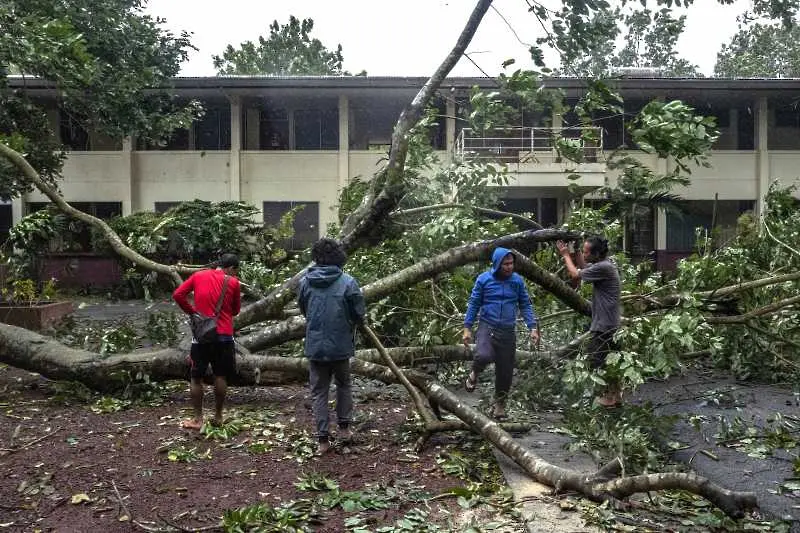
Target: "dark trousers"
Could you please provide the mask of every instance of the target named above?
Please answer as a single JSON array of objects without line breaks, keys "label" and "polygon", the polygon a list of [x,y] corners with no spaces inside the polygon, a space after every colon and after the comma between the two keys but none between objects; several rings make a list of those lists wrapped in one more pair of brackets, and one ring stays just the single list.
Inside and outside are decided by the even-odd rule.
[{"label": "dark trousers", "polygon": [[337,423],[340,428],[347,428],[352,418],[353,404],[350,365],[349,359],[332,361],[309,361],[309,374],[312,399],[312,407],[318,437],[320,441],[327,441],[329,432],[329,417],[328,402],[331,380],[335,380],[336,388],[336,401]]},{"label": "dark trousers", "polygon": [[516,334],[514,328],[493,328],[486,324],[481,322],[476,333],[476,352],[473,362],[473,369],[476,376],[491,363],[495,363],[495,399],[499,402],[504,402],[511,387],[515,363],[516,347]]},{"label": "dark trousers", "polygon": [[591,331],[590,338],[587,348],[587,352],[590,358],[589,361],[592,369],[598,369],[604,366],[609,352],[619,350],[613,339],[617,329],[605,331]]}]

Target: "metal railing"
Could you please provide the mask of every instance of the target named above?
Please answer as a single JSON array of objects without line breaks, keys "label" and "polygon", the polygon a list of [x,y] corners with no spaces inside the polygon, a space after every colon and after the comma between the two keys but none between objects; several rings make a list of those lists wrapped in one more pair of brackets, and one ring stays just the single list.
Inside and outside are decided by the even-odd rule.
[{"label": "metal railing", "polygon": [[509,127],[492,129],[478,132],[467,127],[461,131],[456,142],[456,156],[463,158],[473,158],[486,159],[506,163],[550,163],[576,159],[581,162],[603,162],[603,130],[598,127],[569,127],[555,128],[533,127]]}]

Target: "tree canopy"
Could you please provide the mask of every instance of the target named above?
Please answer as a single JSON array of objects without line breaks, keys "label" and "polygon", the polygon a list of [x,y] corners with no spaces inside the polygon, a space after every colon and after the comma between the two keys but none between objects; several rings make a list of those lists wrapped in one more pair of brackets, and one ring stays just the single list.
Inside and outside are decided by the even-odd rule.
[{"label": "tree canopy", "polygon": [[[0,19],[6,35],[0,40],[0,119],[0,140],[26,153],[29,161],[46,180],[53,181],[60,171],[63,153],[47,117],[47,110],[40,102],[30,99],[25,91],[9,84],[9,71],[23,77],[37,77],[53,83],[59,94],[58,105],[67,116],[86,130],[96,131],[117,139],[134,132],[139,138],[157,140],[178,127],[184,126],[197,116],[198,107],[177,102],[167,88],[169,79],[177,74],[191,47],[188,34],[174,35],[163,28],[163,20],[143,14],[143,0],[72,0],[68,2],[55,2],[48,0],[10,0],[0,4]],[[0,166],[0,198],[7,200],[30,188],[29,182],[20,181],[18,172],[4,161]]]},{"label": "tree canopy", "polygon": [[257,43],[250,41],[242,42],[237,49],[229,44],[221,55],[213,55],[213,64],[220,75],[349,75],[343,68],[342,46],[338,44],[335,50],[328,49],[319,39],[310,37],[315,22],[310,18],[300,20],[291,15],[288,24],[279,24],[276,19],[269,25],[269,37],[260,36]]},{"label": "tree canopy", "polygon": [[[591,77],[612,75],[620,68],[644,68],[657,69],[664,77],[695,77],[699,75],[697,66],[679,56],[675,47],[685,28],[686,15],[675,17],[668,7],[653,12],[650,8],[638,9],[625,9],[616,7],[612,9],[598,9],[587,22],[588,30],[586,43],[575,41],[564,43],[561,72],[566,75]],[[621,48],[617,43],[622,42]]]},{"label": "tree canopy", "polygon": [[800,29],[797,25],[787,26],[774,23],[755,22],[748,24],[743,24],[727,44],[723,45],[717,55],[717,60],[714,70],[715,76],[733,78],[793,78],[800,77]]}]

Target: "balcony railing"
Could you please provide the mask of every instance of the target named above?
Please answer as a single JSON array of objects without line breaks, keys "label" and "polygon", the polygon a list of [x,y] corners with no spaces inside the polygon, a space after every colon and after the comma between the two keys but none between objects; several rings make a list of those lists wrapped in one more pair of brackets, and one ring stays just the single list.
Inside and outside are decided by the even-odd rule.
[{"label": "balcony railing", "polygon": [[582,162],[603,162],[603,133],[600,127],[571,127],[555,128],[533,127],[510,127],[478,131],[466,128],[461,131],[456,144],[456,155],[462,158],[474,158],[491,160],[506,163],[557,163],[567,159]]}]

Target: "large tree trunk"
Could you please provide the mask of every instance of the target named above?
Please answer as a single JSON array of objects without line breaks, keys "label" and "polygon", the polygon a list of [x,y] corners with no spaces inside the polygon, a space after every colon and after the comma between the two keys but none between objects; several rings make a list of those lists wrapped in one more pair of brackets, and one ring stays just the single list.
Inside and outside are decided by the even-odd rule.
[{"label": "large tree trunk", "polygon": [[[746,510],[757,506],[754,494],[728,491],[699,476],[670,473],[645,475],[609,480],[608,474],[616,470],[612,465],[593,475],[552,465],[522,446],[501,427],[478,411],[464,404],[451,392],[426,375],[413,370],[403,372],[408,380],[428,397],[429,402],[436,404],[453,414],[464,424],[491,442],[519,465],[536,480],[562,490],[574,490],[596,501],[621,499],[638,492],[679,488],[702,495],[732,517],[741,517]],[[53,340],[28,330],[0,323],[0,361],[21,368],[37,372],[50,379],[75,380],[97,389],[104,390],[114,385],[113,372],[147,373],[153,380],[185,378],[187,369],[184,352],[173,349],[117,355],[103,358],[98,354],[69,348]],[[266,356],[243,353],[237,359],[237,374],[231,384],[265,384],[287,376],[306,377],[308,361],[304,358]],[[353,373],[388,383],[395,383],[398,379],[390,368],[355,358],[352,365]]]}]

